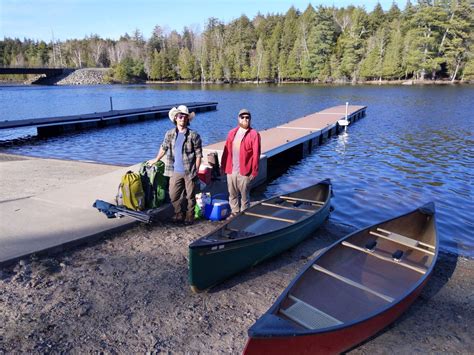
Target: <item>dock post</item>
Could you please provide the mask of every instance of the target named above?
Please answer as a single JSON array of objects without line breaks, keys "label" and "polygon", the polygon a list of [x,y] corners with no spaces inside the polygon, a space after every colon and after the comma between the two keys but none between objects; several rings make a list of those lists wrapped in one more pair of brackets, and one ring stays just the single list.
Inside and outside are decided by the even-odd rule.
[{"label": "dock post", "polygon": [[113,111],[113,104],[112,97],[108,97],[110,98],[110,111]]},{"label": "dock post", "polygon": [[[345,119],[347,123],[348,120],[348,107],[349,103],[347,102],[346,101],[345,112]],[[344,132],[348,131],[347,130],[347,125],[345,125],[344,128]]]}]

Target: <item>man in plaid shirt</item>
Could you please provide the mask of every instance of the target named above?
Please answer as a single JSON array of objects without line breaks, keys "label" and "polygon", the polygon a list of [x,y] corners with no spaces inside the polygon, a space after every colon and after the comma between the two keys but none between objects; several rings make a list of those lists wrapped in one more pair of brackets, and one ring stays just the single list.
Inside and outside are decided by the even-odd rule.
[{"label": "man in plaid shirt", "polygon": [[[171,202],[174,208],[174,212],[173,221],[180,222],[184,221],[187,225],[194,222],[195,195],[198,191],[198,179],[197,175],[202,157],[202,144],[201,139],[198,133],[188,128],[190,122],[195,116],[194,112],[190,113],[188,109],[185,105],[181,105],[176,108],[174,107],[170,110],[169,115],[170,120],[175,124],[175,127],[166,132],[163,142],[155,159],[148,161],[148,164],[153,164],[160,160],[165,156],[165,168],[164,175],[170,177],[169,186],[169,193]],[[187,202],[187,209],[185,214],[182,208],[182,196],[184,191]]]}]

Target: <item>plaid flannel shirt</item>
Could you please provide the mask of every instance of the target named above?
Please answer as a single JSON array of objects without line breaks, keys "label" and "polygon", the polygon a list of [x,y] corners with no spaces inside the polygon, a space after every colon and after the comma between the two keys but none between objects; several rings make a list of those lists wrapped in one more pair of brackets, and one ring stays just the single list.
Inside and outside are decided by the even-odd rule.
[{"label": "plaid flannel shirt", "polygon": [[[188,175],[193,178],[197,175],[196,162],[197,158],[202,158],[202,142],[198,133],[188,128],[185,134],[185,140],[183,146],[183,163],[186,175]],[[174,160],[175,156],[174,152],[175,144],[177,137],[177,128],[173,128],[166,132],[161,148],[165,151],[165,168],[164,175],[170,177],[173,172]]]}]

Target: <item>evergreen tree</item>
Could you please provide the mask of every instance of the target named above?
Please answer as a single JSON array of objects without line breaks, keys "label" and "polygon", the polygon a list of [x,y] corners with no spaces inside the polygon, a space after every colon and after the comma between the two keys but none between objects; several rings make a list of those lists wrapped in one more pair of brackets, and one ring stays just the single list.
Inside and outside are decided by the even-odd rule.
[{"label": "evergreen tree", "polygon": [[306,80],[310,80],[314,79],[314,72],[311,61],[311,54],[314,49],[313,47],[314,43],[310,42],[310,34],[315,25],[316,16],[316,12],[312,6],[308,5],[306,9],[300,17],[298,21],[298,29],[299,29],[295,46],[293,50],[297,52],[298,65],[297,71],[294,70],[293,76],[290,73],[290,77],[295,77]]},{"label": "evergreen tree", "polygon": [[[288,61],[293,48],[296,41],[297,27],[297,22],[299,14],[294,7],[291,7],[285,15],[282,30],[278,63],[279,78],[285,80],[289,78]],[[290,64],[297,61],[294,54],[293,57],[290,61]],[[295,70],[294,64],[292,70]]]},{"label": "evergreen tree", "polygon": [[190,50],[186,47],[180,50],[179,58],[178,62],[179,74],[180,78],[186,80],[192,80],[194,77],[194,58]]},{"label": "evergreen tree", "polygon": [[330,9],[320,6],[316,12],[315,21],[315,26],[313,26],[310,32],[308,42],[311,49],[310,54],[310,58],[312,73],[312,77],[322,81],[326,80],[331,76],[330,63],[331,55],[335,46],[335,41],[338,35],[336,26]]},{"label": "evergreen tree", "polygon": [[404,72],[402,66],[402,61],[401,61],[403,45],[403,39],[402,35],[399,21],[394,21],[391,25],[391,29],[390,34],[389,41],[387,45],[386,53],[383,59],[383,63],[382,76],[386,79],[400,79]]},{"label": "evergreen tree", "polygon": [[368,34],[368,17],[364,9],[360,8],[353,8],[351,11],[351,22],[346,33],[342,33],[342,39],[341,43],[343,52],[342,53],[341,66],[340,68],[341,74],[355,82],[357,81],[358,64],[360,63],[364,52],[364,40]]},{"label": "evergreen tree", "polygon": [[279,62],[280,55],[281,39],[283,31],[283,26],[280,20],[276,25],[269,41],[269,45],[270,71],[270,78],[278,82],[282,80],[281,74],[280,61]]},{"label": "evergreen tree", "polygon": [[472,29],[474,25],[474,13],[471,7],[467,1],[462,0],[460,1],[453,1],[452,6],[447,10],[452,12],[451,13],[447,22],[439,50],[439,55],[443,57],[446,61],[448,72],[452,81],[454,81],[458,75],[459,71],[468,60],[468,51],[473,39],[472,33]]},{"label": "evergreen tree", "polygon": [[155,49],[153,53],[153,57],[151,61],[151,66],[149,74],[150,78],[154,80],[162,80],[164,75],[163,74],[163,58],[162,53]]},{"label": "evergreen tree", "polygon": [[386,21],[385,16],[385,14],[382,7],[378,1],[372,12],[370,13],[369,18],[368,30],[372,33],[375,33],[382,24]]},{"label": "evergreen tree", "polygon": [[366,79],[433,78],[465,79],[472,77],[473,9],[468,0],[419,0],[415,6],[409,0],[402,12],[394,2],[388,11],[384,12],[379,3],[369,14],[361,7],[338,8],[319,6],[316,10],[309,4],[303,13],[292,7],[284,14],[258,14],[251,20],[245,14],[227,24],[210,17],[202,34],[185,26],[182,34],[172,31],[168,33],[159,26],[155,27],[148,42],[138,28],[130,35],[126,33],[118,40],[104,39],[94,34],[81,39],[45,42],[28,39],[3,38],[0,42],[0,66],[62,66],[74,68],[89,67],[113,67],[113,74],[116,81],[127,82],[145,78],[145,72],[153,80],[199,79],[206,81],[272,80],[280,82],[286,80],[317,80],[321,81]]},{"label": "evergreen tree", "polygon": [[399,20],[401,16],[401,12],[399,8],[395,2],[393,2],[390,8],[386,14],[385,16],[386,22],[390,22],[389,23],[396,20]]},{"label": "evergreen tree", "polygon": [[412,30],[410,30],[411,44],[409,55],[413,58],[420,59],[417,76],[421,79],[425,79],[426,73],[432,73],[432,77],[434,78],[436,71],[440,69],[440,64],[442,61],[437,55],[441,37],[442,30],[447,20],[447,13],[439,6],[434,6],[423,4],[418,7],[416,12],[410,20]]}]

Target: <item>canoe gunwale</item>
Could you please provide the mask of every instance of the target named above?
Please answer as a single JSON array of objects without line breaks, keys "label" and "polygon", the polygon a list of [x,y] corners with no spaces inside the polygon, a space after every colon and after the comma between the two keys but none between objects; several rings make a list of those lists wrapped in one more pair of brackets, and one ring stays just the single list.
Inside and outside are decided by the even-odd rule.
[{"label": "canoe gunwale", "polygon": [[[216,230],[213,231],[196,240],[189,245],[189,249],[207,249],[207,248],[219,245],[227,245],[244,243],[255,238],[261,239],[259,238],[266,239],[270,235],[290,230],[305,223],[323,213],[330,203],[332,195],[332,185],[329,179],[325,179],[313,185],[313,186],[320,185],[326,185],[329,191],[323,205],[318,206],[319,208],[313,211],[314,212],[293,223],[278,229],[263,233],[245,236],[233,239],[212,240],[206,241],[205,240],[220,230],[224,229],[232,220],[228,221]],[[259,204],[266,203],[276,197],[274,196],[262,201],[252,207],[258,206]],[[309,187],[304,188],[290,193],[296,193]]]},{"label": "canoe gunwale", "polygon": [[317,219],[320,215],[325,214],[325,211],[329,209],[329,206],[323,206],[323,208],[319,209],[317,213],[310,216],[302,220],[298,223],[292,224],[278,230],[252,236],[236,239],[232,239],[224,242],[218,242],[210,243],[206,245],[201,245],[191,248],[195,250],[203,249],[207,249],[210,247],[220,246],[225,244],[225,248],[213,250],[208,253],[213,253],[224,252],[238,248],[244,248],[255,245],[265,243],[273,239],[278,239],[287,234],[293,233],[293,230],[297,230],[307,225],[312,223],[313,219]]},{"label": "canoe gunwale", "polygon": [[288,333],[281,330],[277,334],[261,332],[251,329],[259,322],[257,321],[248,331],[249,339],[279,338],[305,336],[328,333],[355,326],[362,323],[367,322],[387,312],[392,308],[398,306],[402,303],[420,288],[429,278],[435,266],[439,252],[439,241],[436,224],[436,219],[434,207],[434,203],[431,202],[407,213],[377,223],[357,230],[338,240],[325,249],[320,255],[309,261],[293,279],[269,309],[263,314],[261,318],[267,315],[272,315],[277,317],[276,312],[284,300],[289,297],[290,292],[296,283],[306,271],[312,267],[328,251],[355,235],[371,229],[377,226],[388,222],[411,214],[418,211],[424,214],[433,216],[434,232],[436,236],[434,255],[431,264],[427,269],[425,274],[418,279],[409,289],[393,301],[365,316],[343,324],[314,330],[310,329],[288,329]]}]

